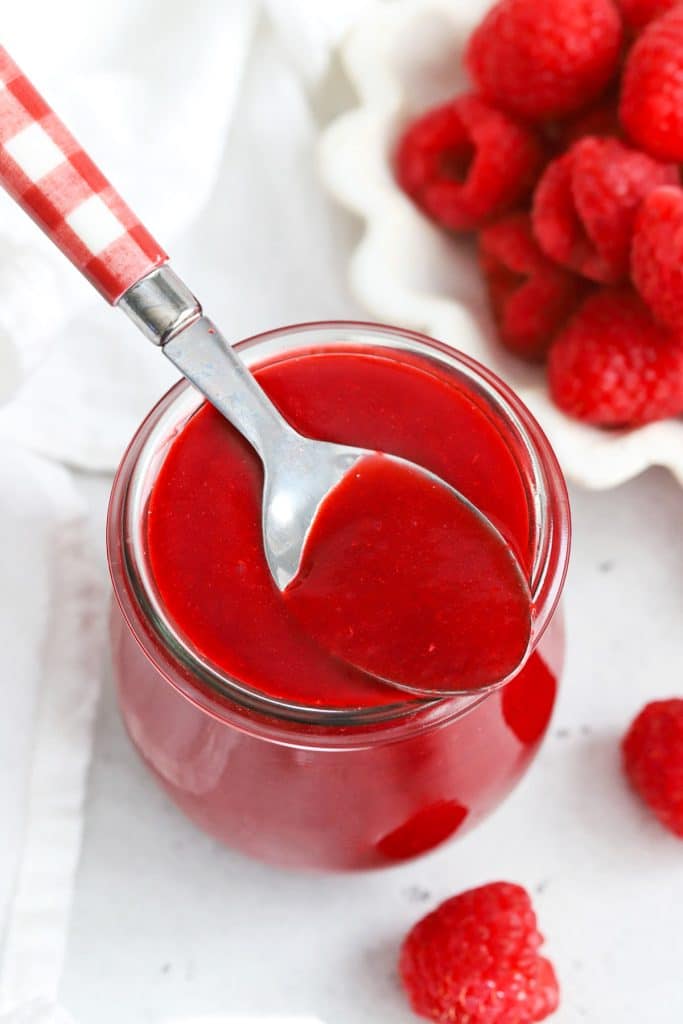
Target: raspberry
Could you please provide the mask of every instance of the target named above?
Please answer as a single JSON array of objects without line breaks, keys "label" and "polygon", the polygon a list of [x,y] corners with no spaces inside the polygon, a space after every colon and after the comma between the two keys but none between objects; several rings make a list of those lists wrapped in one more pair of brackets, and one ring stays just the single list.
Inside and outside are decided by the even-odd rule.
[{"label": "raspberry", "polygon": [[634,426],[676,415],[683,411],[683,342],[681,335],[655,323],[646,307],[636,294],[627,289],[604,289],[586,300],[553,342],[549,358],[549,380],[551,395],[558,406],[570,415],[587,422],[603,426]]},{"label": "raspberry", "polygon": [[636,219],[631,254],[631,268],[633,283],[658,320],[662,323],[683,331],[683,190],[676,188],[660,188],[651,193],[642,204]]},{"label": "raspberry", "polygon": [[683,699],[678,698],[652,702],[642,710],[631,725],[622,742],[622,755],[624,771],[631,785],[666,828],[683,839]]},{"label": "raspberry", "polygon": [[521,886],[497,881],[468,891],[449,899],[415,925],[403,943],[399,965],[401,978],[415,1012],[440,1024],[530,1024],[544,1019],[557,1008],[559,1000],[558,984],[552,964],[537,953],[544,939],[537,929],[536,918],[529,896]]},{"label": "raspberry", "polygon": [[452,230],[470,230],[514,205],[530,193],[542,166],[543,152],[540,142],[530,130],[473,95],[466,95],[429,111],[411,124],[401,138],[396,153],[396,173],[399,184],[430,217]]},{"label": "raspberry", "polygon": [[678,4],[681,0],[619,0],[619,6],[625,23],[631,28],[637,31]]},{"label": "raspberry", "polygon": [[646,155],[625,146],[615,139],[587,137],[574,144],[570,150],[548,166],[536,189],[533,207],[533,225],[538,242],[546,254],[561,264],[599,282],[617,283],[628,275],[630,246],[636,212],[644,197],[657,186],[679,181],[677,167],[658,163]]},{"label": "raspberry", "polygon": [[622,85],[620,105],[620,118],[625,130],[638,146],[655,157],[666,160],[683,161],[683,7],[676,7],[649,25],[635,43],[627,59]]},{"label": "raspberry", "polygon": [[482,230],[479,241],[480,263],[487,282],[490,299],[502,343],[516,354],[532,360],[542,359],[554,335],[577,305],[585,288],[580,279],[555,265],[540,250],[532,234],[530,218],[526,213],[512,214]]},{"label": "raspberry", "polygon": [[520,0],[501,0],[492,9],[472,35],[467,48],[465,59],[469,71],[482,94],[488,99],[515,114],[533,120],[561,116],[579,110],[599,95],[617,69],[621,42],[621,20],[612,0]]}]

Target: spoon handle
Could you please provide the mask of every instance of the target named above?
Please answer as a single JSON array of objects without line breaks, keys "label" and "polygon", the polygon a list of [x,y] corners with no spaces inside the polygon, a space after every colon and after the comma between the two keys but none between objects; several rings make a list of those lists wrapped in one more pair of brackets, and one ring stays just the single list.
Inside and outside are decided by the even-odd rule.
[{"label": "spoon handle", "polygon": [[70,261],[111,304],[115,304],[128,289],[153,270],[166,262],[168,257],[18,67],[4,48],[0,47],[0,183]]},{"label": "spoon handle", "polygon": [[0,183],[61,251],[112,305],[118,305],[149,340],[161,347],[165,355],[250,442],[262,458],[297,437],[217,328],[205,317],[195,296],[167,265],[168,256],[139,221],[7,53],[0,46]]}]

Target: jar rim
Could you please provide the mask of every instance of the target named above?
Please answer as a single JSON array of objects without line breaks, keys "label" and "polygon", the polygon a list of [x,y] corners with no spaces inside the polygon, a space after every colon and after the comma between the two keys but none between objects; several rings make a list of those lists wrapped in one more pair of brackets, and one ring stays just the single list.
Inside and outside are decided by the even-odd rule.
[{"label": "jar rim", "polygon": [[[499,685],[451,696],[420,699],[407,694],[401,699],[378,707],[342,708],[289,703],[253,689],[203,658],[175,628],[155,593],[151,574],[140,549],[138,530],[148,478],[164,461],[158,450],[201,405],[202,397],[182,379],[163,396],[141,423],[123,457],[113,483],[107,522],[107,549],[114,594],[127,623],[142,648],[168,682],[214,715],[220,716],[220,707],[207,706],[201,683],[213,694],[247,712],[306,725],[340,728],[386,723],[409,716],[417,710],[443,705],[456,706],[466,700],[468,709]],[[266,361],[271,353],[261,351],[296,336],[299,343],[277,354],[283,358],[306,349],[307,335],[329,333],[329,342],[308,339],[309,348],[342,350],[369,344],[428,356],[466,377],[469,384],[487,400],[522,444],[532,479],[530,498],[535,535],[529,583],[535,610],[533,635],[527,657],[534,651],[557,606],[566,574],[569,553],[570,519],[566,485],[554,452],[535,418],[511,389],[488,368],[450,346],[416,332],[375,323],[342,320],[294,324],[259,333],[240,341],[235,347],[254,363]],[[171,674],[158,648],[185,671]]]}]

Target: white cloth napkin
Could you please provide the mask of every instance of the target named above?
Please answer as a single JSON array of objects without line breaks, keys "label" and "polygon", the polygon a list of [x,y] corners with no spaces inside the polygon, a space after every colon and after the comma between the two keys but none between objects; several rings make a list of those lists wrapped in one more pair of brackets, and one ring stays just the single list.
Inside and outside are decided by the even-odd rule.
[{"label": "white cloth napkin", "polygon": [[[300,319],[343,314],[348,305],[341,266],[316,177],[314,150],[315,125],[306,92],[326,71],[332,42],[362,5],[361,0],[337,0],[321,5],[308,0],[267,0],[265,12],[252,0],[169,2],[160,7],[112,0],[98,4],[95,16],[82,0],[69,0],[45,14],[48,23],[37,41],[29,13],[22,15],[21,4],[4,18],[4,42],[170,253],[174,264],[231,338],[278,325],[300,309]],[[64,296],[45,360],[15,401],[0,414],[0,437],[12,437],[44,454],[89,469],[112,470],[136,425],[176,374],[117,311],[110,310],[46,244],[34,227],[0,194],[1,223],[7,232],[46,257],[42,285],[35,281],[35,294],[47,295],[48,270],[56,274]],[[47,41],[64,18],[80,29],[59,58]],[[0,279],[0,310],[11,289]],[[21,333],[14,333],[15,347],[22,350]]]},{"label": "white cloth napkin", "polygon": [[[0,852],[0,1024],[69,1024],[69,1015],[59,1004],[59,981],[82,827],[82,811],[105,636],[106,586],[88,541],[85,508],[72,475],[57,462],[92,470],[113,470],[136,425],[173,379],[175,373],[118,312],[108,309],[6,196],[0,192],[0,638],[6,675],[4,715],[0,718],[0,811],[4,828]],[[39,33],[34,4],[16,4],[3,11],[3,43],[173,257],[175,266],[232,338],[291,321],[346,315],[350,312],[336,236],[339,226],[317,184],[314,154],[316,126],[309,97],[326,77],[335,40],[366,3],[362,0],[230,0],[168,0],[163,4],[141,4],[133,0],[63,0],[57,5],[41,5]],[[176,1019],[175,1024],[245,1024],[246,1017]],[[321,1024],[311,1019],[281,1016],[278,1024]],[[266,1024],[266,1018],[249,1018],[249,1024]]]},{"label": "white cloth napkin", "polygon": [[0,967],[0,1012],[38,997],[56,998],[64,950],[72,886],[80,843],[82,808],[103,644],[104,590],[87,537],[84,506],[66,470],[7,443],[0,447],[0,639],[5,677],[0,733],[0,812],[3,824],[3,841],[0,845],[0,920],[4,937]]}]

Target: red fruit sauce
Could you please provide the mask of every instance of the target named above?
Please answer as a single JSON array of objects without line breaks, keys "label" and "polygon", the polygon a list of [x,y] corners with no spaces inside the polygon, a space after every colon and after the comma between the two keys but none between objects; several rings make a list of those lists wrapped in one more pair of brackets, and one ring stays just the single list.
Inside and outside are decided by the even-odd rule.
[{"label": "red fruit sauce", "polygon": [[[110,524],[110,552],[115,589],[126,620],[115,607],[113,622],[114,657],[124,717],[134,742],[174,799],[196,822],[223,841],[266,860],[292,866],[346,869],[381,865],[417,855],[475,823],[503,797],[525,769],[545,730],[554,702],[562,646],[561,629],[549,628],[522,670],[503,688],[481,695],[427,702],[393,688],[334,657],[312,635],[311,621],[329,648],[351,619],[362,634],[369,617],[345,590],[353,569],[348,549],[323,517],[313,547],[315,567],[305,564],[302,585],[283,596],[274,585],[263,556],[260,521],[261,467],[252,449],[219,414],[205,404],[185,423],[164,452],[145,505],[146,557],[164,612],[185,643],[245,691],[279,703],[246,711],[236,691],[225,695],[179,664],[164,640],[154,636],[125,575],[116,532],[128,469],[125,462],[114,496]],[[531,501],[510,430],[464,379],[432,360],[404,351],[338,346],[291,352],[257,367],[255,375],[288,420],[305,435],[395,454],[421,465],[459,489],[495,526],[508,544],[483,545],[477,532],[461,564],[447,537],[465,535],[473,526],[462,504],[442,535],[437,504],[424,503],[423,481],[398,479],[374,464],[359,491],[352,485],[333,515],[357,511],[359,494],[370,514],[353,529],[387,532],[386,547],[374,543],[354,557],[355,569],[374,573],[390,564],[413,498],[435,514],[434,564],[423,567],[430,580],[444,554],[448,570],[470,578],[475,597],[482,595],[480,574],[514,598],[513,630],[506,635],[502,610],[459,601],[458,613],[468,625],[457,646],[467,672],[480,681],[519,645],[519,607],[529,610],[529,595],[511,566],[528,572],[536,541]],[[383,650],[399,652],[390,672],[407,668],[409,678],[420,683],[426,635],[393,612],[401,606],[401,581],[393,591],[388,579],[372,595],[387,602],[388,635]],[[293,605],[318,574],[330,596],[313,611]],[[452,608],[441,605],[438,585],[433,589],[429,622],[453,626]],[[346,719],[315,721],[311,708]],[[382,498],[400,513],[393,522],[384,514]],[[328,625],[320,608],[328,605]]]},{"label": "red fruit sauce", "polygon": [[[290,700],[346,706],[375,704],[389,697],[384,690],[326,656],[328,651],[381,677],[424,689],[464,690],[497,682],[519,665],[530,638],[530,599],[520,569],[503,539],[471,507],[422,475],[380,456],[363,460],[324,502],[307,541],[299,573],[283,596],[272,579],[263,554],[260,516],[262,473],[257,456],[223,417],[206,405],[175,440],[160,472],[149,503],[148,540],[151,566],[162,601],[177,627],[207,659],[255,689]],[[491,486],[499,475],[517,489],[517,503],[525,500],[521,480],[514,481],[514,463],[492,425],[467,397],[423,370],[374,355],[351,353],[324,356],[307,354],[258,371],[257,377],[291,423],[308,434],[373,447],[385,442],[388,452],[404,455],[410,430],[412,461],[429,468],[440,464],[444,480],[491,506],[475,451],[487,450]],[[433,428],[438,422],[456,431],[461,420],[458,446]],[[304,414],[301,401],[315,390],[315,408]],[[315,692],[301,693],[301,679],[314,680]],[[377,394],[384,405],[381,427],[377,420]],[[516,516],[527,527],[524,508]]]},{"label": "red fruit sauce", "polygon": [[422,692],[440,693],[473,689],[503,680],[519,666],[527,650],[531,628],[530,595],[522,572],[501,535],[470,505],[434,478],[381,454],[362,459],[322,503],[307,539],[299,571],[284,595],[286,605],[322,647],[348,662],[385,679]]}]

